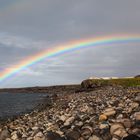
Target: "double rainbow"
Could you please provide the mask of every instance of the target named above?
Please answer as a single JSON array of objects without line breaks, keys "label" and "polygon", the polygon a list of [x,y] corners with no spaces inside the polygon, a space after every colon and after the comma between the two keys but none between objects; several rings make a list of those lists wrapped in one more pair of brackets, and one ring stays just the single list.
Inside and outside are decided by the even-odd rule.
[{"label": "double rainbow", "polygon": [[37,54],[24,59],[24,60],[14,65],[14,67],[9,67],[3,71],[0,72],[0,81],[4,81],[3,80],[8,78],[14,75],[19,72],[25,68],[35,64],[38,62],[47,58],[48,59],[55,56],[63,54],[69,52],[82,49],[85,48],[92,47],[103,46],[116,44],[131,43],[140,43],[140,35],[128,35],[124,36],[116,36],[102,37],[90,39],[75,41],[69,42],[66,44],[61,45],[48,49],[44,50],[41,52],[37,53]]}]

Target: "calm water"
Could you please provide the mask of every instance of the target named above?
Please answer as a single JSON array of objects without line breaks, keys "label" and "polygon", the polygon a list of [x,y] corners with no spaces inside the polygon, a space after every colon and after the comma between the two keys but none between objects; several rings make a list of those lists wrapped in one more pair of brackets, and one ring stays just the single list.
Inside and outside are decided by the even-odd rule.
[{"label": "calm water", "polygon": [[32,93],[28,94],[30,93],[24,93],[18,94],[20,93],[0,93],[0,119],[4,119],[8,117],[16,116],[16,115],[30,111],[35,108],[38,104],[43,98],[47,97],[47,94]]}]

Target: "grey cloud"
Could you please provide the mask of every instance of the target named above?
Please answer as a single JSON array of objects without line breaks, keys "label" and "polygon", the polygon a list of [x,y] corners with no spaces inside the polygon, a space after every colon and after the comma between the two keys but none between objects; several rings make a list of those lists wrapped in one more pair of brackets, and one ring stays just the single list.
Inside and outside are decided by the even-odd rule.
[{"label": "grey cloud", "polygon": [[[122,33],[127,34],[140,34],[139,24],[140,25],[140,0],[113,0],[72,0],[68,1],[64,0],[56,0],[58,1],[50,0],[28,0],[14,1],[8,0],[4,3],[0,0],[0,8],[0,28],[1,32],[0,37],[0,71],[7,67],[13,65],[29,56],[45,49],[51,48],[56,45],[72,40],[76,40],[90,37],[103,36]],[[140,70],[139,53],[140,55],[140,43],[135,44],[131,43],[129,44],[120,44],[114,45],[93,47],[79,50],[63,54],[52,58],[46,59],[33,65],[26,70],[21,71],[15,77],[5,80],[1,85],[1,87],[29,86],[61,84],[74,83],[80,83],[84,79],[91,76],[129,76],[138,74]],[[1,7],[7,6],[7,8],[1,8]],[[13,5],[10,6],[11,2]]]}]

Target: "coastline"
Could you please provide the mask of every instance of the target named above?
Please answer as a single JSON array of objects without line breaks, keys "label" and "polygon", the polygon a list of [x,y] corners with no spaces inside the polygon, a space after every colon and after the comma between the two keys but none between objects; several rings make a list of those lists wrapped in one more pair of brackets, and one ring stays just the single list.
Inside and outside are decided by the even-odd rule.
[{"label": "coastline", "polygon": [[42,93],[53,94],[57,94],[61,92],[63,93],[68,91],[69,92],[73,92],[81,89],[81,88],[80,84],[77,84],[73,85],[58,85],[54,86],[42,87],[32,87],[16,88],[2,88],[0,89],[0,93],[6,92],[15,93]]},{"label": "coastline", "polygon": [[[139,135],[140,129],[140,99],[139,88],[126,88],[120,87],[109,86],[107,87],[101,87],[93,90],[87,91],[86,90],[81,92],[77,88],[65,91],[62,87],[60,91],[56,90],[56,92],[50,96],[50,103],[44,99],[43,103],[37,107],[33,112],[25,114],[7,122],[0,127],[0,139],[4,138],[8,138],[14,140],[67,140],[65,139],[72,140],[84,140],[88,139],[91,140],[96,138],[96,140],[100,139],[104,140],[111,140],[114,136],[118,135],[122,138],[127,136],[128,134],[132,134]],[[119,133],[121,129],[122,133],[120,135]],[[64,92],[61,92],[62,88]]]}]

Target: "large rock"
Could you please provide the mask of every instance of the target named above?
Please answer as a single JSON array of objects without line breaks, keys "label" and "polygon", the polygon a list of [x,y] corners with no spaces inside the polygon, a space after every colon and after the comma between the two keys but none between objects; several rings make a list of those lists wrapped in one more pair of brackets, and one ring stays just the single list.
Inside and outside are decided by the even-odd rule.
[{"label": "large rock", "polygon": [[138,75],[133,78],[140,78],[140,75]]},{"label": "large rock", "polygon": [[91,88],[99,87],[104,85],[104,84],[103,80],[99,79],[101,80],[93,79],[89,79],[82,81],[81,86],[81,87],[86,89]]},{"label": "large rock", "polygon": [[95,86],[92,81],[94,80],[88,79],[83,81],[82,80],[81,87],[86,89],[91,88]]},{"label": "large rock", "polygon": [[5,140],[5,139],[10,137],[10,133],[8,129],[3,130],[0,134],[0,140]]},{"label": "large rock", "polygon": [[110,129],[110,133],[112,136],[113,138],[114,136],[117,137],[115,136],[120,137],[121,140],[122,138],[127,136],[128,135],[124,127],[121,123],[114,123],[116,124],[112,124]]}]

